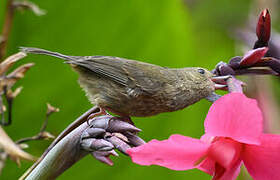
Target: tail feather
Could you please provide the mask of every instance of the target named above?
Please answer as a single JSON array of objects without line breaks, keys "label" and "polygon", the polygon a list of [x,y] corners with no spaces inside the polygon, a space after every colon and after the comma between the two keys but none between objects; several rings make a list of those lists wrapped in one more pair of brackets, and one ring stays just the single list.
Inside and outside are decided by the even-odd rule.
[{"label": "tail feather", "polygon": [[42,54],[56,57],[66,60],[75,60],[70,56],[64,55],[59,53],[46,50],[38,48],[28,47],[21,47],[19,48],[21,52],[35,54]]}]

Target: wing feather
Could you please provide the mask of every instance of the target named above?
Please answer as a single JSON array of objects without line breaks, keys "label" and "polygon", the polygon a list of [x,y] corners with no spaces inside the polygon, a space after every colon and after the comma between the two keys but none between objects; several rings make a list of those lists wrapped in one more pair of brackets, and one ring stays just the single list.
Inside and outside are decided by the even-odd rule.
[{"label": "wing feather", "polygon": [[70,61],[67,63],[78,65],[88,69],[93,72],[102,77],[105,77],[121,85],[131,88],[136,88],[150,93],[154,93],[158,91],[166,83],[170,83],[171,78],[170,77],[174,74],[171,74],[162,67],[142,62],[122,58],[107,56],[94,56],[78,57],[74,56],[77,61]]}]

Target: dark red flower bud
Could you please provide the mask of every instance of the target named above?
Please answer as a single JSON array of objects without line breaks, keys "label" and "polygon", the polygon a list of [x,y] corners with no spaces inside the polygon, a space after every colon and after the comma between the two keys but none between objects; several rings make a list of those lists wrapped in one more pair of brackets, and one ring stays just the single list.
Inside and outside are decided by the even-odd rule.
[{"label": "dark red flower bud", "polygon": [[243,57],[240,62],[240,65],[243,66],[250,66],[260,61],[263,56],[264,58],[264,56],[268,50],[268,48],[266,47],[261,47],[263,48],[259,48],[252,50],[248,51]]},{"label": "dark red flower bud", "polygon": [[262,11],[259,17],[259,18],[256,29],[256,33],[259,41],[263,42],[264,43],[268,43],[269,39],[270,39],[271,27],[271,18],[268,9],[266,9]]}]

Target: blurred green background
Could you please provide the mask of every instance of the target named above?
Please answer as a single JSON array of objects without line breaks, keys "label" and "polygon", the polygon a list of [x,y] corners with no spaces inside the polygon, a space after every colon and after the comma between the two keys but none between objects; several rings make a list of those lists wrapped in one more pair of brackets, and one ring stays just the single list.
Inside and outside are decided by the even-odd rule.
[{"label": "blurred green background", "polygon": [[[226,1],[220,0],[203,1],[161,0],[87,0],[80,1],[68,0],[33,0],[38,6],[47,11],[46,15],[38,17],[29,11],[16,12],[8,48],[9,55],[18,51],[18,46],[30,46],[43,48],[71,55],[106,55],[124,57],[170,67],[176,67],[199,66],[211,69],[221,60],[227,61],[231,56],[237,55],[234,46],[234,41],[229,34],[230,29],[245,25],[252,2],[245,0]],[[53,134],[57,135],[76,118],[92,106],[88,101],[77,82],[77,74],[66,64],[61,60],[52,57],[36,55],[30,55],[17,64],[32,62],[37,63],[16,86],[24,86],[23,92],[16,98],[14,105],[14,119],[13,124],[5,129],[14,140],[36,134],[39,130],[45,116],[47,102],[60,108],[60,112],[51,116],[47,130]],[[128,157],[122,155],[117,158],[113,158],[115,165],[111,167],[105,165],[88,156],[77,163],[62,175],[58,179],[109,179],[120,180],[133,178],[134,180],[141,179],[211,179],[208,175],[197,170],[183,171],[174,171],[161,167],[156,166],[146,167],[133,164]],[[198,138],[203,134],[203,121],[211,104],[204,99],[198,103],[181,111],[170,113],[165,113],[157,116],[144,118],[132,118],[137,126],[144,131],[139,135],[146,140],[155,139],[165,139],[176,133]],[[8,160],[0,179],[17,179],[32,163],[23,161],[20,168],[12,161]],[[29,142],[30,147],[26,150],[38,157],[45,150],[51,141]],[[2,25],[6,0],[1,0],[0,5],[0,21]]]}]

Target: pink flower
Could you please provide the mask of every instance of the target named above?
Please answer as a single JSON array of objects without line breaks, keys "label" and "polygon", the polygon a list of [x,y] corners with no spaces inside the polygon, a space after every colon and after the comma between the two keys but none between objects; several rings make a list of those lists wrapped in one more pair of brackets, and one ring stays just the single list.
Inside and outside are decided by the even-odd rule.
[{"label": "pink flower", "polygon": [[202,136],[200,140],[180,135],[173,135],[167,140],[160,141],[153,140],[139,147],[128,149],[127,153],[131,156],[133,162],[142,165],[160,165],[175,170],[185,170],[197,168],[213,176],[213,179],[227,180],[236,179],[239,173],[241,164],[244,163],[251,176],[256,180],[278,180],[280,176],[280,135],[264,134],[262,125],[263,121],[262,114],[255,100],[248,98],[241,93],[231,93],[222,97],[213,104],[209,111],[204,124],[206,133]]}]

